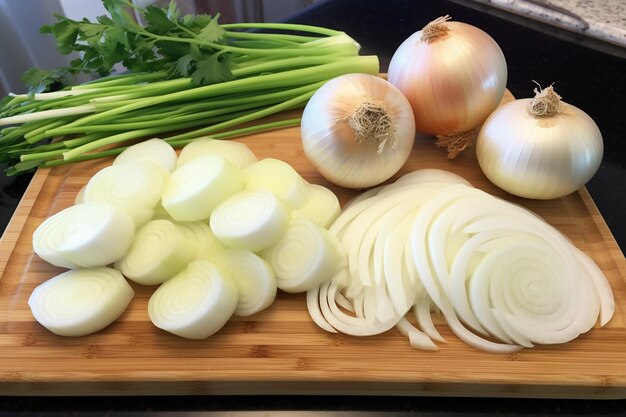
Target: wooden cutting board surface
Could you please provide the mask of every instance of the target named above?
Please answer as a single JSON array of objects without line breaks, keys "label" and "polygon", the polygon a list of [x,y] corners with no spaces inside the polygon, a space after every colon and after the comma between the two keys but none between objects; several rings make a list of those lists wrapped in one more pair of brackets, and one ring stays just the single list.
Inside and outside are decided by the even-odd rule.
[{"label": "wooden cutting board surface", "polygon": [[[511,197],[490,184],[481,172],[471,151],[450,162],[430,137],[419,137],[408,162],[398,175],[420,168],[442,168],[461,175],[478,187],[532,209],[564,233],[602,268],[612,285],[617,305],[614,319],[602,329],[597,328],[566,345],[542,346],[508,355],[481,352],[462,343],[440,321],[438,327],[448,342],[434,352],[412,350],[404,336],[394,329],[380,335],[362,338],[327,333],[316,326],[309,317],[303,294],[279,294],[274,304],[264,312],[248,318],[234,318],[216,335],[201,341],[184,340],[155,328],[148,319],[147,302],[154,288],[135,285],[136,295],[126,312],[113,324],[97,334],[78,338],[63,338],[50,333],[34,320],[26,302],[35,286],[63,270],[48,265],[32,253],[31,238],[33,231],[47,217],[72,204],[75,195],[92,174],[109,163],[112,159],[38,170],[0,243],[0,395],[163,394],[362,394],[385,395],[471,395],[490,396],[626,398],[626,260],[585,188],[567,197],[549,201],[532,201]],[[333,186],[320,177],[304,157],[297,127],[237,139],[249,145],[259,158],[274,157],[290,163],[310,182],[329,186],[344,203],[357,193]]]}]

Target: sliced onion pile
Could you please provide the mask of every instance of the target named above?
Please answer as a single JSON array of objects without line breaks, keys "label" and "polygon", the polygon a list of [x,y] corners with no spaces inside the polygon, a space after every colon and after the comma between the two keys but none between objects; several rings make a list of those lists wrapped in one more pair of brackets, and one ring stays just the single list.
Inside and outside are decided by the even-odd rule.
[{"label": "sliced onion pile", "polygon": [[[323,329],[361,336],[381,333],[395,326],[409,337],[410,344],[416,348],[437,349],[435,341],[443,341],[431,318],[432,309],[440,312],[455,335],[471,346],[490,352],[510,352],[537,344],[558,344],[567,342],[588,331],[598,322],[605,325],[613,315],[614,301],[609,284],[601,271],[588,256],[578,249],[559,232],[532,212],[472,187],[461,178],[444,171],[424,170],[409,174],[392,184],[373,190],[349,203],[329,229],[346,249],[344,261],[331,280],[307,293],[307,306],[314,321]],[[412,310],[413,319],[406,315]]]},{"label": "sliced onion pile", "polygon": [[[126,278],[137,284],[158,286],[149,302],[149,316],[156,327],[185,338],[200,339],[217,332],[232,315],[247,316],[260,312],[272,304],[279,288],[291,292],[303,292],[330,278],[338,260],[337,249],[326,228],[341,212],[337,197],[325,187],[310,184],[288,164],[276,159],[257,160],[249,148],[242,143],[217,141],[209,138],[187,144],[179,157],[165,141],[154,139],[129,147],[109,166],[96,173],[75,197],[76,204],[50,217],[37,228],[33,236],[33,249],[43,259],[57,266],[83,271],[77,268],[114,266],[106,269],[115,272],[127,286]],[[56,312],[45,303],[32,304],[34,317],[58,335],[79,335],[61,320],[55,322]],[[103,291],[102,297],[112,308],[102,309],[104,317],[89,322],[109,323],[115,319],[109,311],[123,312],[129,301],[121,291]],[[58,299],[72,297],[80,290],[64,284],[58,288]],[[83,326],[81,335],[100,330],[103,326]]]}]

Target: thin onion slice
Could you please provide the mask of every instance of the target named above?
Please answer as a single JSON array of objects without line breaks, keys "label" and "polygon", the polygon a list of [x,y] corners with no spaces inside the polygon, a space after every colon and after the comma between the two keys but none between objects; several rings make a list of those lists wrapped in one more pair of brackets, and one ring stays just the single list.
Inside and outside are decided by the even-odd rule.
[{"label": "thin onion slice", "polygon": [[274,272],[270,266],[266,261],[250,250],[242,250],[230,249],[222,252],[219,258],[215,262],[224,276],[232,281],[236,284],[238,291],[238,299],[237,306],[234,312],[234,316],[250,316],[268,308],[273,302],[277,293],[277,281]]},{"label": "thin onion slice", "polygon": [[153,216],[153,210],[159,201],[164,188],[165,180],[169,173],[159,166],[152,163],[138,163],[131,164],[121,164],[108,166],[100,170],[88,181],[84,193],[84,202],[102,202],[110,204],[121,210],[126,211],[133,219],[138,227],[146,223]]},{"label": "thin onion slice", "polygon": [[126,255],[116,263],[116,267],[128,278],[140,284],[147,285],[161,284],[174,276],[184,269],[194,258],[196,254],[193,243],[188,239],[187,235],[175,223],[165,220],[152,220],[137,231],[135,239]]},{"label": "thin onion slice", "polygon": [[216,155],[220,156],[238,168],[243,168],[257,161],[256,157],[249,147],[243,143],[230,140],[218,140],[210,138],[198,138],[183,147],[178,158],[177,167],[180,167],[193,160],[202,156],[209,155]]},{"label": "thin onion slice", "polygon": [[134,164],[138,162],[148,162],[153,163],[161,167],[168,172],[173,172],[176,167],[177,161],[177,154],[173,147],[163,140],[158,138],[153,138],[135,144],[127,148],[117,156],[113,162],[113,165],[125,163]]},{"label": "thin onion slice", "polygon": [[311,189],[309,184],[292,166],[285,162],[274,158],[265,158],[246,167],[244,171],[247,179],[246,190],[266,190],[270,191],[287,204],[292,209],[300,208],[306,203],[311,193]]},{"label": "thin onion slice", "polygon": [[305,217],[310,219],[321,227],[328,228],[339,215],[341,212],[341,207],[337,196],[329,189],[321,185],[315,184],[310,184],[309,187],[311,192],[305,203],[298,209],[292,211],[292,217]]},{"label": "thin onion slice", "polygon": [[237,305],[238,296],[236,284],[223,276],[220,272],[210,261],[200,260],[191,263],[177,275],[157,288],[151,297],[148,304],[148,311],[150,319],[156,327],[181,337],[192,339],[205,339],[218,331],[225,325],[232,315]]},{"label": "thin onion slice", "polygon": [[446,343],[446,341],[436,328],[433,322],[430,307],[431,303],[428,295],[424,293],[416,302],[413,309],[413,313],[420,329],[425,333],[433,340]]},{"label": "thin onion slice", "polygon": [[71,270],[51,278],[36,287],[29,298],[28,303],[34,317],[39,323],[52,332],[60,336],[77,337],[94,333],[106,327],[112,323],[124,312],[134,296],[134,291],[123,276],[116,269],[102,267]]},{"label": "thin onion slice", "polygon": [[216,238],[208,224],[200,221],[194,222],[175,222],[179,229],[186,237],[195,249],[193,260],[200,260],[202,259],[214,261],[220,257],[226,249]]},{"label": "thin onion slice", "polygon": [[410,323],[406,318],[403,318],[396,324],[396,328],[406,336],[409,338],[409,342],[411,347],[418,349],[427,350],[438,350],[437,346],[431,339],[427,334],[421,331]]},{"label": "thin onion slice", "polygon": [[83,203],[71,206],[56,213],[39,225],[33,234],[32,242],[34,252],[45,261],[55,266],[72,269],[82,267],[86,268],[104,266],[113,263],[125,255],[132,243],[135,233],[135,226],[133,220],[124,212],[108,204],[100,203]]},{"label": "thin onion slice", "polygon": [[579,262],[593,282],[595,290],[599,298],[600,306],[600,326],[603,326],[608,323],[614,314],[615,308],[615,301],[612,290],[602,271],[589,256],[577,248],[576,253]]},{"label": "thin onion slice", "polygon": [[171,175],[164,187],[161,204],[174,220],[181,221],[196,221],[208,219],[215,208],[229,197],[242,190],[245,184],[244,175],[241,170],[220,156],[214,155],[206,155],[197,158],[176,169]]},{"label": "thin onion slice", "polygon": [[331,333],[338,333],[328,322],[324,317],[320,307],[319,300],[320,287],[316,287],[306,292],[306,298],[307,308],[314,323],[324,330]]},{"label": "thin onion slice", "polygon": [[280,239],[262,253],[263,258],[267,260],[276,274],[278,287],[285,292],[305,292],[320,285],[324,282],[330,280],[339,262],[339,256],[334,242],[330,237],[327,230],[306,219],[293,219]]},{"label": "thin onion slice", "polygon": [[255,191],[243,191],[235,194],[217,206],[210,216],[209,224],[215,236],[224,246],[237,249],[246,249],[256,252],[260,251],[276,243],[284,234],[289,222],[289,211],[285,204],[272,193],[265,190],[257,190]]}]

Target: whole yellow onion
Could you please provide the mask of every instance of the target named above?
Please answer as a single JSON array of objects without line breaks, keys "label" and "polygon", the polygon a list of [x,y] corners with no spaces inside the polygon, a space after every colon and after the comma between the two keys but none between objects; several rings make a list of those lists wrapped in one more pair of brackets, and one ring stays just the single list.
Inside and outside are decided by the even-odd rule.
[{"label": "whole yellow onion", "polygon": [[551,86],[541,90],[535,90],[536,94],[534,98],[519,99],[502,106],[492,113],[482,127],[478,135],[476,153],[480,167],[489,180],[502,189],[516,196],[534,199],[550,199],[562,197],[575,191],[588,182],[599,168],[603,155],[603,142],[600,130],[592,118],[579,108],[561,101],[560,97]]},{"label": "whole yellow onion", "polygon": [[348,188],[360,189],[378,185],[393,176],[404,164],[410,155],[415,137],[415,129],[412,111],[409,103],[400,91],[387,81],[379,77],[366,74],[353,73],[337,77],[324,84],[309,100],[302,115],[301,130],[303,149],[307,158],[323,177],[334,184]]},{"label": "whole yellow onion", "polygon": [[404,93],[411,104],[414,114],[417,131],[438,136],[438,144],[448,148],[449,156],[453,157],[467,146],[471,137],[471,131],[480,126],[497,107],[505,92],[507,79],[507,68],[504,56],[500,48],[493,38],[477,27],[459,22],[449,21],[449,16],[443,16],[429,23],[420,31],[413,34],[400,45],[392,57],[388,70],[388,80]]}]

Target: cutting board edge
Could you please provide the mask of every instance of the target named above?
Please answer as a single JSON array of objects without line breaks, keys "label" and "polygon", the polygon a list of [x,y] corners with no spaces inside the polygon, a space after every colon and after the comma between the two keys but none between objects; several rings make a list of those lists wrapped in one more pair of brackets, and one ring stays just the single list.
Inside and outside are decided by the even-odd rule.
[{"label": "cutting board edge", "polygon": [[[504,397],[517,396],[521,397],[578,398],[584,397],[595,398],[626,398],[626,381],[616,381],[623,385],[616,386],[614,381],[600,381],[591,385],[566,385],[562,386],[520,383],[516,384],[488,383],[467,383],[449,382],[380,380],[376,381],[327,381],[306,379],[296,380],[292,377],[274,381],[260,380],[251,381],[247,380],[230,381],[226,380],[201,380],[191,381],[186,379],[168,380],[122,380],[100,375],[96,379],[86,378],[80,381],[74,380],[54,380],[41,375],[20,372],[10,381],[0,377],[0,395],[66,395],[70,393],[78,395],[100,395],[104,394],[137,395],[146,393],[179,395],[198,394],[245,394],[266,392],[268,394],[309,394],[308,390],[329,394],[353,394],[382,395],[455,395]],[[31,215],[37,197],[48,180],[56,178],[56,172],[50,177],[50,170],[46,169],[37,172],[23,199],[20,214],[16,213],[7,230],[19,234]],[[586,189],[581,189],[578,193],[592,215],[591,220],[602,233],[607,249],[617,248],[617,252],[612,250],[610,255],[617,265],[622,277],[626,279],[626,261],[605,222]],[[5,242],[4,235],[0,240],[1,256],[9,259],[16,242]],[[0,280],[5,271],[6,262],[0,264]],[[398,393],[391,392],[392,387],[397,387]],[[12,249],[5,253],[5,248]],[[329,386],[334,388],[327,392]]]},{"label": "cutting board edge", "polygon": [[259,380],[219,381],[62,381],[48,382],[40,381],[0,382],[0,396],[60,396],[64,395],[81,396],[147,396],[166,395],[170,396],[207,395],[285,395],[289,396],[306,395],[322,396],[327,395],[442,397],[446,396],[492,398],[508,398],[622,400],[626,399],[626,386],[552,385],[545,385],[482,383],[389,382],[385,381],[325,381],[295,380],[263,381]]},{"label": "cutting board edge", "polygon": [[18,240],[21,234],[24,225],[25,225],[34,206],[38,196],[47,179],[50,172],[50,168],[39,168],[33,176],[29,184],[9,222],[4,232],[0,237],[0,281],[2,278],[8,262],[13,253]]}]

